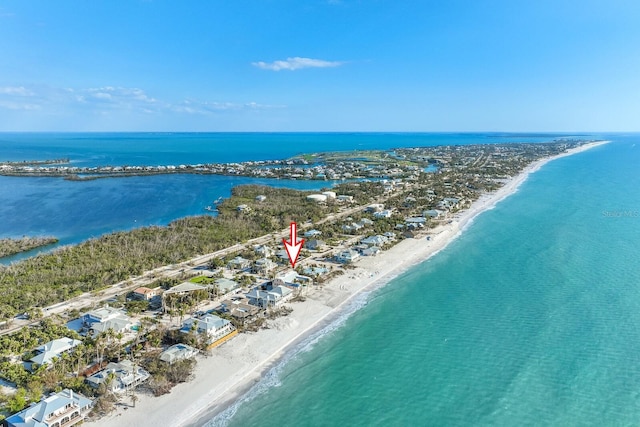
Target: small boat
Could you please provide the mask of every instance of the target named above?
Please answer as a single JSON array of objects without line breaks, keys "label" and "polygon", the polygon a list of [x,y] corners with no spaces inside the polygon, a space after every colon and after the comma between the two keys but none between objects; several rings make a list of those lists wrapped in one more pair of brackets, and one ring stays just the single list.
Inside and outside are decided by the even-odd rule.
[{"label": "small boat", "polygon": [[222,203],[223,199],[223,197],[220,197],[213,202],[215,204],[213,205],[217,205],[221,203]]}]

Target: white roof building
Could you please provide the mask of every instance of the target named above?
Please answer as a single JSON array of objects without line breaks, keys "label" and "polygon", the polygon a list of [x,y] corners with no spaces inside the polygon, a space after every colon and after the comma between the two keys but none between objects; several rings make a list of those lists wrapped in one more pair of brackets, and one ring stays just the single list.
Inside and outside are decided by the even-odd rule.
[{"label": "white roof building", "polygon": [[86,378],[86,382],[94,388],[98,388],[100,384],[105,383],[108,379],[110,375],[113,375],[113,380],[110,385],[110,390],[116,393],[120,393],[145,381],[150,377],[149,373],[141,367],[133,364],[130,360],[124,360],[118,363],[109,363],[106,368]]},{"label": "white roof building", "polygon": [[181,344],[176,344],[168,348],[162,352],[159,358],[160,360],[170,364],[183,360],[193,358],[198,354],[198,350],[188,345],[179,343]]}]

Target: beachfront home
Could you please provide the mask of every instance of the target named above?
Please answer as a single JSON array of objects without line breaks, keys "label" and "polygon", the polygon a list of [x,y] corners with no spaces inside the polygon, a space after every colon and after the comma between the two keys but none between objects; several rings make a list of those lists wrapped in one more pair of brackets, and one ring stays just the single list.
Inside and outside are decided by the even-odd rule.
[{"label": "beachfront home", "polygon": [[361,243],[369,247],[375,246],[380,247],[384,245],[387,241],[387,238],[381,235],[377,235],[373,236],[370,236],[366,238],[361,240]]},{"label": "beachfront home", "polygon": [[[124,360],[118,363],[111,362],[102,370],[86,378],[86,383],[96,389],[103,383],[108,386],[110,391],[116,393],[120,393],[138,385],[150,378],[150,375],[147,371],[129,360]],[[110,377],[113,381],[108,381]]]},{"label": "beachfront home", "polygon": [[122,333],[131,331],[131,328],[136,324],[121,310],[106,306],[87,312],[81,317],[84,328],[93,336],[97,336],[99,333],[111,330],[116,333]]},{"label": "beachfront home", "polygon": [[243,204],[236,206],[236,210],[239,212],[250,212],[251,210],[251,209],[248,205],[244,204]]},{"label": "beachfront home", "polygon": [[243,322],[250,319],[254,317],[258,314],[260,310],[257,306],[249,304],[248,300],[243,297],[233,297],[232,299],[221,301],[221,312],[228,313],[235,319]]},{"label": "beachfront home", "polygon": [[266,275],[272,271],[277,268],[277,264],[268,258],[262,258],[255,261],[252,270],[253,273],[262,275]]},{"label": "beachfront home", "polygon": [[29,360],[31,363],[30,370],[34,370],[36,367],[50,364],[54,358],[60,358],[62,354],[71,350],[82,343],[81,341],[64,337],[63,338],[52,340],[41,346],[35,350],[35,355]]},{"label": "beachfront home", "polygon": [[360,257],[359,253],[353,250],[345,250],[347,251],[343,251],[336,255],[336,261],[340,263],[347,264],[353,263],[355,261]]},{"label": "beachfront home", "polygon": [[210,348],[214,347],[229,339],[237,334],[237,331],[233,325],[227,320],[211,314],[207,314],[199,319],[191,318],[187,319],[180,330],[181,333],[187,334],[194,331],[198,334],[201,334],[205,335],[209,349]]},{"label": "beachfront home", "polygon": [[180,343],[171,346],[161,353],[159,359],[164,362],[171,364],[184,360],[193,358],[198,354],[198,350],[190,346],[185,344]]},{"label": "beachfront home", "polygon": [[340,202],[352,203],[353,201],[353,196],[347,195],[338,195],[336,199]]},{"label": "beachfront home", "polygon": [[255,200],[258,202],[263,202],[268,198],[264,195],[259,195],[257,196],[256,196]]},{"label": "beachfront home", "polygon": [[366,249],[365,249],[361,252],[362,256],[374,256],[378,254],[381,250],[379,247],[373,246]]},{"label": "beachfront home", "polygon": [[439,218],[443,216],[445,212],[441,210],[435,209],[431,209],[423,212],[423,216],[425,217],[434,218]]},{"label": "beachfront home", "polygon": [[8,417],[5,421],[8,427],[69,427],[81,423],[92,407],[93,402],[89,399],[69,389],[65,389],[57,393],[52,394],[38,402],[15,414]]},{"label": "beachfront home", "polygon": [[278,307],[286,302],[293,296],[293,292],[290,288],[283,286],[275,286],[268,290],[263,290],[258,287],[251,290],[246,296],[250,304],[263,308],[274,307]]},{"label": "beachfront home", "polygon": [[303,270],[303,274],[307,276],[314,277],[316,277],[327,273],[329,269],[322,267],[305,267]]}]

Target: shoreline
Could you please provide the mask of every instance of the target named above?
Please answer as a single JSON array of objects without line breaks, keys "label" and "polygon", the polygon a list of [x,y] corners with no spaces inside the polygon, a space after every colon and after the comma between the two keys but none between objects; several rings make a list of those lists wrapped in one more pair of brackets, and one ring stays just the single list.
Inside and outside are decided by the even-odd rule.
[{"label": "shoreline", "polygon": [[[367,293],[385,285],[414,266],[427,260],[442,250],[473,223],[476,217],[516,192],[529,176],[550,161],[585,151],[611,141],[600,141],[581,146],[564,153],[535,161],[494,192],[481,195],[468,209],[453,216],[452,220],[429,231],[430,239],[406,239],[375,257],[360,259],[355,266],[326,284],[310,290],[306,302],[289,304],[295,309],[290,315],[270,321],[270,328],[253,333],[241,334],[213,351],[211,357],[199,358],[193,380],[178,385],[168,394],[156,397],[140,393],[136,408],[118,409],[110,415],[86,424],[98,427],[113,425],[125,426],[155,425],[200,426],[215,416],[230,410],[232,416],[237,403],[242,403],[242,396],[260,382],[266,373],[277,367],[290,352],[314,337],[333,325],[338,319],[350,317],[351,311],[346,310],[359,296],[365,298]],[[357,304],[352,311],[359,309]]]}]

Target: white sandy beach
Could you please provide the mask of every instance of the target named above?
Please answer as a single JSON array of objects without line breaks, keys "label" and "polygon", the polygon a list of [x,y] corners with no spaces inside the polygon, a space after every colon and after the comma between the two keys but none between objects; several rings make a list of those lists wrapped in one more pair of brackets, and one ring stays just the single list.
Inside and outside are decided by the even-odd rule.
[{"label": "white sandy beach", "polygon": [[156,397],[139,394],[140,398],[135,408],[119,409],[109,416],[88,424],[96,427],[113,426],[131,427],[164,425],[172,426],[198,425],[198,421],[214,407],[222,409],[231,403],[250,386],[259,380],[267,369],[297,343],[332,319],[358,294],[386,283],[412,266],[425,260],[442,249],[479,214],[515,192],[530,173],[534,172],[551,160],[578,153],[609,141],[588,144],[557,156],[536,161],[494,193],[482,195],[468,210],[455,215],[452,222],[438,227],[430,231],[431,239],[407,239],[375,257],[364,258],[355,263],[356,267],[319,288],[310,290],[305,302],[292,303],[293,312],[287,316],[272,321],[270,329],[262,330],[256,333],[244,333],[215,349],[211,357],[199,358],[193,381],[176,386],[168,395]]}]

